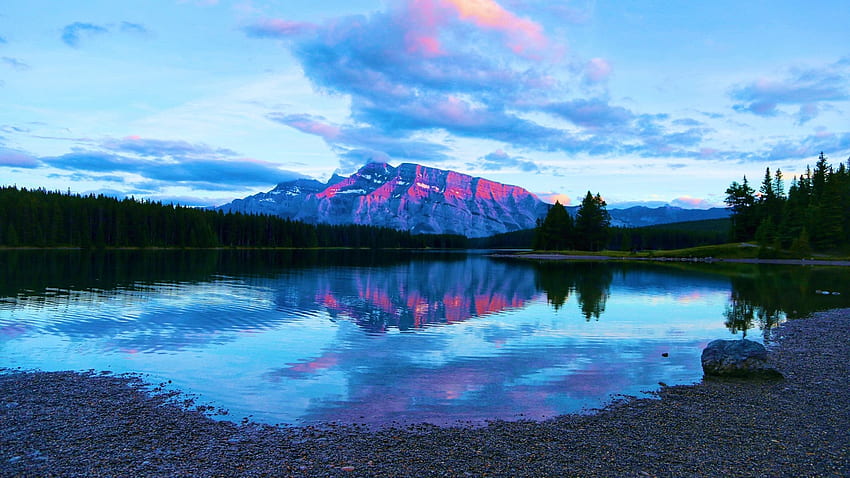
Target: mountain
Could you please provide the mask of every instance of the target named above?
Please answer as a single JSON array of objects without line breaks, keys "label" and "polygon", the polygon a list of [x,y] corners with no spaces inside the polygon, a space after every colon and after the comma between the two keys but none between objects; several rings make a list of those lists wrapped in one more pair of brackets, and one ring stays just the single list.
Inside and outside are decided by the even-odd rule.
[{"label": "mountain", "polygon": [[[455,172],[406,163],[394,167],[386,163],[369,163],[348,178],[335,175],[326,183],[311,179],[300,179],[281,183],[271,191],[235,200],[216,209],[251,214],[267,214],[315,223],[372,225],[410,231],[414,233],[457,234],[475,238],[534,228],[537,218],[544,217],[550,206],[525,189]],[[654,208],[643,206],[609,210],[613,226],[634,227],[729,217],[729,211],[723,208],[687,209],[666,205]],[[574,206],[567,209],[574,215],[579,207]]]},{"label": "mountain", "polygon": [[727,208],[693,209],[687,209],[666,205],[655,208],[643,206],[635,206],[624,209],[610,209],[611,221],[611,226],[630,227],[640,227],[661,224],[727,218],[731,214]]},{"label": "mountain", "polygon": [[408,163],[393,167],[385,163],[370,163],[346,179],[336,175],[326,183],[308,179],[302,179],[281,183],[271,191],[235,200],[218,208],[224,211],[275,215],[313,223],[346,224],[362,224],[408,230],[414,233],[459,234],[469,237],[481,237],[535,227],[537,218],[545,215],[549,206],[525,189],[459,173]]}]

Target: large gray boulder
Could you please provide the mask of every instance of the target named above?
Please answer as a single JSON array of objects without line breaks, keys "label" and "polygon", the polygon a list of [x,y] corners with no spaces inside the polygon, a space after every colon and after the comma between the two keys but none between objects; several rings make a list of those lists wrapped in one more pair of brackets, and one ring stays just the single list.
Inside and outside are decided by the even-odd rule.
[{"label": "large gray boulder", "polygon": [[750,340],[745,339],[741,340],[715,340],[709,343],[702,353],[701,360],[705,376],[716,377],[760,378],[777,379],[782,378],[782,374],[768,364],[768,358],[767,351],[762,344]]}]

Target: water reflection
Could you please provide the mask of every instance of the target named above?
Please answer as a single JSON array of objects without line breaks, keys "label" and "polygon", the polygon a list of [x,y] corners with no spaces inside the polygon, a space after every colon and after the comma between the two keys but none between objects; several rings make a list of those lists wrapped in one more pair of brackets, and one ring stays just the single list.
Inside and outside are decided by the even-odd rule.
[{"label": "water reflection", "polygon": [[593,318],[598,320],[605,309],[605,305],[613,278],[614,269],[608,264],[589,262],[565,263],[542,262],[536,264],[537,280],[537,286],[546,292],[548,302],[558,311],[567,301],[572,293],[576,294],[578,303],[584,317],[589,321]]},{"label": "water reflection", "polygon": [[305,310],[318,308],[334,318],[344,318],[353,321],[367,331],[374,333],[384,332],[391,328],[404,331],[434,325],[449,324],[520,308],[539,294],[535,281],[534,269],[529,265],[491,261],[479,256],[456,256],[451,260],[435,261],[432,257],[411,259],[405,263],[375,267],[354,267],[325,270],[310,269],[287,274],[266,285],[275,289],[275,302],[284,310]]},{"label": "water reflection", "polygon": [[[232,416],[250,415],[261,421],[295,423],[337,420],[354,422],[486,420],[496,418],[539,418],[601,405],[613,394],[636,394],[655,388],[658,382],[687,383],[700,379],[699,352],[710,339],[768,329],[784,317],[799,317],[816,308],[848,306],[850,282],[847,270],[714,265],[531,262],[489,259],[481,255],[335,252],[226,251],[85,253],[81,252],[36,251],[0,254],[0,365],[60,369],[105,369],[153,373],[232,411]],[[834,290],[842,295],[814,294],[815,289]]]}]

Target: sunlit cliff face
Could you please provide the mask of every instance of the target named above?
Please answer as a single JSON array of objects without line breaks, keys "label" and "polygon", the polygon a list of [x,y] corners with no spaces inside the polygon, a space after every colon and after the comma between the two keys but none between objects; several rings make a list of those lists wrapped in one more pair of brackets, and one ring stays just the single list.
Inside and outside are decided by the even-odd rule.
[{"label": "sunlit cliff face", "polygon": [[275,190],[236,201],[222,208],[230,211],[267,213],[306,221],[336,224],[364,224],[388,227],[420,233],[445,233],[479,237],[535,227],[537,218],[545,214],[547,205],[536,196],[525,189],[459,173],[407,163],[394,167],[386,163],[370,163],[348,178],[325,185],[317,182],[310,187],[298,181],[280,184]]}]

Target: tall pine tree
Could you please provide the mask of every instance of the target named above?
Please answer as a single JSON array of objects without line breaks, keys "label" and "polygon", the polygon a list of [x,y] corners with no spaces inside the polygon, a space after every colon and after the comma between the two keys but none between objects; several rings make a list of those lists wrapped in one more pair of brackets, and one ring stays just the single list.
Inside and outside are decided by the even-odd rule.
[{"label": "tall pine tree", "polygon": [[564,250],[573,248],[573,231],[574,227],[573,220],[566,208],[557,201],[549,210],[545,218],[540,225],[536,228],[533,248],[536,250]]},{"label": "tall pine tree", "polygon": [[610,221],[610,215],[606,209],[607,204],[598,193],[594,196],[588,191],[580,206],[576,216],[575,225],[575,238],[576,248],[581,250],[598,251],[603,249],[607,244],[609,235]]}]

